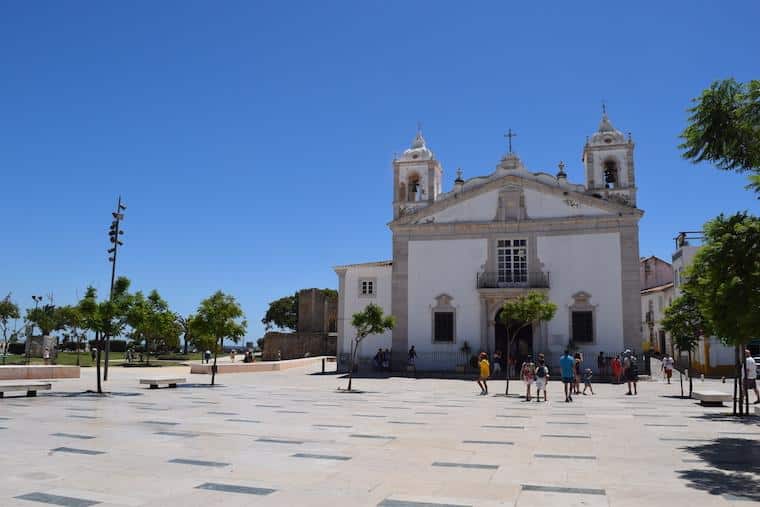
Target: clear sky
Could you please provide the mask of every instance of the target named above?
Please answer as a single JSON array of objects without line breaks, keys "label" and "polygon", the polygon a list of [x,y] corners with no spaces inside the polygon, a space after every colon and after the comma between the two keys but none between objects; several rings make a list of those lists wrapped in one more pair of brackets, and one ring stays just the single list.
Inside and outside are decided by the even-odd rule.
[{"label": "clear sky", "polygon": [[57,303],[72,303],[90,283],[106,294],[110,275],[106,251],[110,214],[120,193],[128,205],[118,272],[131,278],[135,289],[157,288],[177,310],[186,313],[217,288],[237,296],[248,316],[250,340],[262,336],[260,321],[269,301],[304,287],[337,287],[333,265],[390,258],[391,158],[410,144],[419,120],[429,145],[444,166],[444,190],[450,189],[458,166],[468,177],[491,173],[506,150],[504,134],[510,127],[518,133],[514,147],[530,170],[553,172],[564,159],[571,182],[584,182],[580,157],[585,137],[597,129],[603,99],[615,127],[634,136],[639,205],[646,213],[640,227],[640,254],[670,258],[676,231],[697,229],[717,213],[759,208],[742,177],[682,161],[677,148],[689,101],[716,78],[760,79],[759,2],[531,2],[349,1],[341,2],[159,1],[0,1],[0,290],[30,307],[32,294],[53,294]]}]

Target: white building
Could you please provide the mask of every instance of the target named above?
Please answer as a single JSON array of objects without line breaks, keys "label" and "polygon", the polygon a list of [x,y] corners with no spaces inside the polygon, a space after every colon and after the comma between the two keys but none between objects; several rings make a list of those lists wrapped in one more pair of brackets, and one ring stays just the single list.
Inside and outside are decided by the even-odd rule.
[{"label": "white building", "polygon": [[448,370],[463,362],[462,348],[466,341],[472,352],[507,350],[506,331],[498,315],[505,300],[533,290],[544,292],[559,308],[553,320],[541,326],[529,326],[520,334],[511,354],[519,359],[527,353],[544,352],[553,366],[570,340],[590,359],[603,350],[607,355],[640,346],[641,316],[639,274],[638,222],[644,212],[637,208],[632,139],[614,128],[604,113],[598,129],[583,146],[584,184],[570,184],[561,161],[557,175],[528,171],[515,153],[506,154],[492,173],[463,180],[459,171],[452,190],[442,191],[442,167],[419,132],[408,150],[393,162],[393,219],[389,225],[393,233],[393,260],[384,262],[339,266],[334,269],[339,276],[338,354],[348,354],[353,333],[351,316],[372,301],[397,318],[397,326],[384,336],[368,336],[358,353],[365,362],[380,348],[390,348],[396,369],[405,363],[408,349],[414,344],[418,355],[417,369]]},{"label": "white building", "polygon": [[647,342],[652,350],[663,354],[667,353],[675,357],[676,353],[670,335],[662,327],[665,309],[671,304],[674,297],[674,287],[673,280],[674,272],[671,264],[655,256],[651,256],[640,260],[640,277],[642,314],[644,317],[641,328],[642,334],[642,345]]}]

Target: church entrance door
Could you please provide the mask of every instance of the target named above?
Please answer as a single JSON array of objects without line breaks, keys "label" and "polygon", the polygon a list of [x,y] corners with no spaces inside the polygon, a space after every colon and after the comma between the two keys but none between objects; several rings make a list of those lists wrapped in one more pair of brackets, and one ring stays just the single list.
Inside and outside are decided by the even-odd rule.
[{"label": "church entrance door", "polygon": [[[515,375],[527,356],[533,355],[533,334],[532,325],[525,326],[524,328],[517,331],[522,324],[521,322],[513,321],[509,324],[510,330],[511,342],[511,347],[509,351],[510,361],[513,365],[512,375]],[[495,351],[501,351],[502,356],[504,361],[506,361],[508,344],[507,327],[502,323],[501,316],[502,309],[498,311],[495,320]]]}]

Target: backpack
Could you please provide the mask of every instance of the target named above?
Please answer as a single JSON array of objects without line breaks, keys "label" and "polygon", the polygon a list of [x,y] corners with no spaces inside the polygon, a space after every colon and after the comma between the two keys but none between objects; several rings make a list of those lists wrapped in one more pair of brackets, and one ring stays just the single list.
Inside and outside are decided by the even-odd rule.
[{"label": "backpack", "polygon": [[636,356],[631,356],[630,359],[630,364],[629,368],[631,373],[634,374],[638,374],[638,368],[637,361],[635,357]]},{"label": "backpack", "polygon": [[539,366],[536,371],[536,375],[538,378],[542,378],[546,377],[546,366],[542,365],[543,366]]}]

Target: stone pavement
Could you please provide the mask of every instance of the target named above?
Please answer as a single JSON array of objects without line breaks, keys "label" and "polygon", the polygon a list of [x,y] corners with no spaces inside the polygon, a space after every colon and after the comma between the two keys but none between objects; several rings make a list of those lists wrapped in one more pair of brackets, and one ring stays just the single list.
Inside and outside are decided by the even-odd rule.
[{"label": "stone pavement", "polygon": [[[217,376],[221,386],[208,388],[209,376],[187,374],[188,368],[135,369],[111,368],[107,399],[81,393],[94,387],[94,370],[84,368],[82,378],[55,381],[53,392],[34,398],[0,399],[0,506],[234,506],[241,505],[387,506],[631,506],[710,506],[747,505],[760,500],[760,421],[755,416],[739,423],[722,415],[729,409],[699,407],[694,401],[677,399],[678,385],[642,381],[639,397],[625,396],[624,386],[595,385],[595,396],[578,396],[573,404],[562,403],[561,383],[550,382],[550,403],[529,403],[503,395],[504,381],[491,382],[492,396],[480,397],[474,381],[355,378],[354,385],[364,393],[340,393],[335,390],[347,382],[332,375],[318,375],[317,367],[277,372]],[[198,386],[155,390],[137,384],[140,375],[183,375]],[[512,382],[512,392],[523,389],[520,383]],[[710,384],[728,392],[731,385]]]}]

